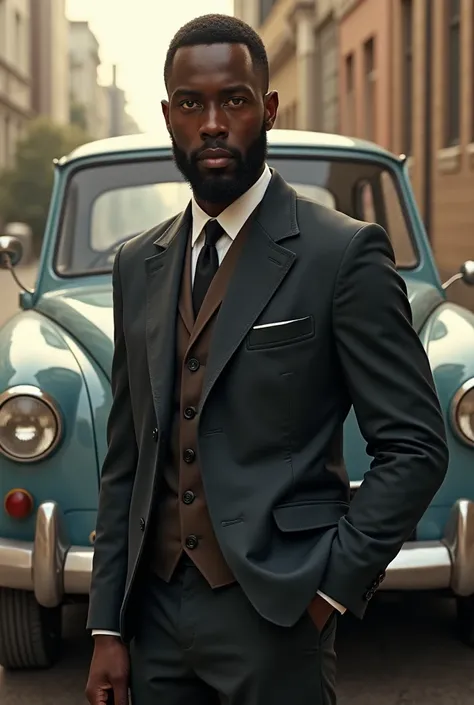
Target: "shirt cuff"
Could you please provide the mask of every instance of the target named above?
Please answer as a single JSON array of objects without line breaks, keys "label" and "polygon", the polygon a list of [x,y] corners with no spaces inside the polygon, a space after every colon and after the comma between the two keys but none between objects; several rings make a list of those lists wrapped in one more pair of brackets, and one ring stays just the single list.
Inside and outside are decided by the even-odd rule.
[{"label": "shirt cuff", "polygon": [[112,631],[106,630],[102,630],[98,629],[100,630],[92,630],[92,637],[96,636],[97,635],[105,635],[114,636],[120,638],[120,633]]},{"label": "shirt cuff", "polygon": [[328,603],[342,614],[346,613],[346,608],[342,606],[342,605],[318,590],[317,594],[327,601]]}]

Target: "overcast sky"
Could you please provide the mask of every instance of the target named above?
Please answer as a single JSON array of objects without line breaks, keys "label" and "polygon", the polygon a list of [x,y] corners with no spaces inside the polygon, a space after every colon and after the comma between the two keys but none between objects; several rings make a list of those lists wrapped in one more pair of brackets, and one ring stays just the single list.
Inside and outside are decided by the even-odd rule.
[{"label": "overcast sky", "polygon": [[112,63],[118,64],[118,83],[126,91],[129,103],[128,109],[144,131],[153,131],[163,126],[160,103],[165,94],[162,73],[166,50],[171,39],[180,26],[197,15],[218,12],[225,14],[233,14],[233,0],[66,0],[68,18],[74,20],[87,20],[100,43],[100,54],[103,65],[99,75],[101,82],[110,82]]}]

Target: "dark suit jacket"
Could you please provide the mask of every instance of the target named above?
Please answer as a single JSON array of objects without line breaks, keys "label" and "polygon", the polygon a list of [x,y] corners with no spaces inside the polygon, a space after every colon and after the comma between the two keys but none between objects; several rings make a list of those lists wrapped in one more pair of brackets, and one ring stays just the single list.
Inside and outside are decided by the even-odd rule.
[{"label": "dark suit jacket", "polygon": [[[216,535],[230,568],[259,614],[281,626],[295,624],[319,589],[361,617],[387,566],[412,532],[445,477],[448,460],[443,423],[427,357],[414,329],[404,283],[395,268],[391,243],[381,227],[357,221],[300,197],[275,173],[257,213],[217,318],[201,399],[198,450],[208,506]],[[108,429],[109,450],[103,468],[98,517],[88,628],[120,630],[126,641],[134,631],[127,617],[135,597],[133,588],[157,491],[170,425],[178,293],[190,220],[190,208],[178,217],[128,242],[117,255],[114,268],[115,350],[112,379],[114,397]],[[352,404],[374,462],[349,507],[348,481],[342,457],[342,427]],[[284,326],[256,327],[288,320]]]}]

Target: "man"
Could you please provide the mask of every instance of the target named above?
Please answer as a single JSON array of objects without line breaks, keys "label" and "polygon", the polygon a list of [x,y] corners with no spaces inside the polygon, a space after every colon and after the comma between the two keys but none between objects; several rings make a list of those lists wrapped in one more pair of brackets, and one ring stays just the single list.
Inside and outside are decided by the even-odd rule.
[{"label": "man", "polygon": [[[172,41],[164,68],[168,99],[162,106],[178,166],[192,187],[193,199],[184,213],[123,245],[114,264],[115,352],[113,366],[113,398],[100,496],[88,625],[96,641],[86,694],[93,705],[105,701],[112,687],[117,705],[126,705],[129,684],[134,705],[326,705],[336,703],[334,643],[337,615],[347,609],[361,618],[388,565],[410,535],[444,478],[448,462],[443,423],[427,359],[412,325],[404,283],[395,270],[391,245],[381,227],[358,222],[300,197],[266,163],[266,132],[274,126],[278,105],[277,93],[268,91],[268,62],[262,42],[251,28],[235,18],[214,15],[199,18],[184,26]],[[351,505],[342,455],[342,426],[352,404],[374,462]]]}]

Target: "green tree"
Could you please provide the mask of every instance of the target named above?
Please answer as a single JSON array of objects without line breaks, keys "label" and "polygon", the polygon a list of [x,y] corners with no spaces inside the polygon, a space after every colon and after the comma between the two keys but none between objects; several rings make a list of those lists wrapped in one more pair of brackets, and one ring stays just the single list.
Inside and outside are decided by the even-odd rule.
[{"label": "green tree", "polygon": [[3,222],[21,221],[26,223],[32,228],[36,253],[40,251],[47,217],[53,182],[53,160],[67,154],[73,149],[90,140],[85,132],[76,125],[58,126],[43,116],[30,122],[25,136],[17,145],[15,166],[0,175],[0,217]]}]

